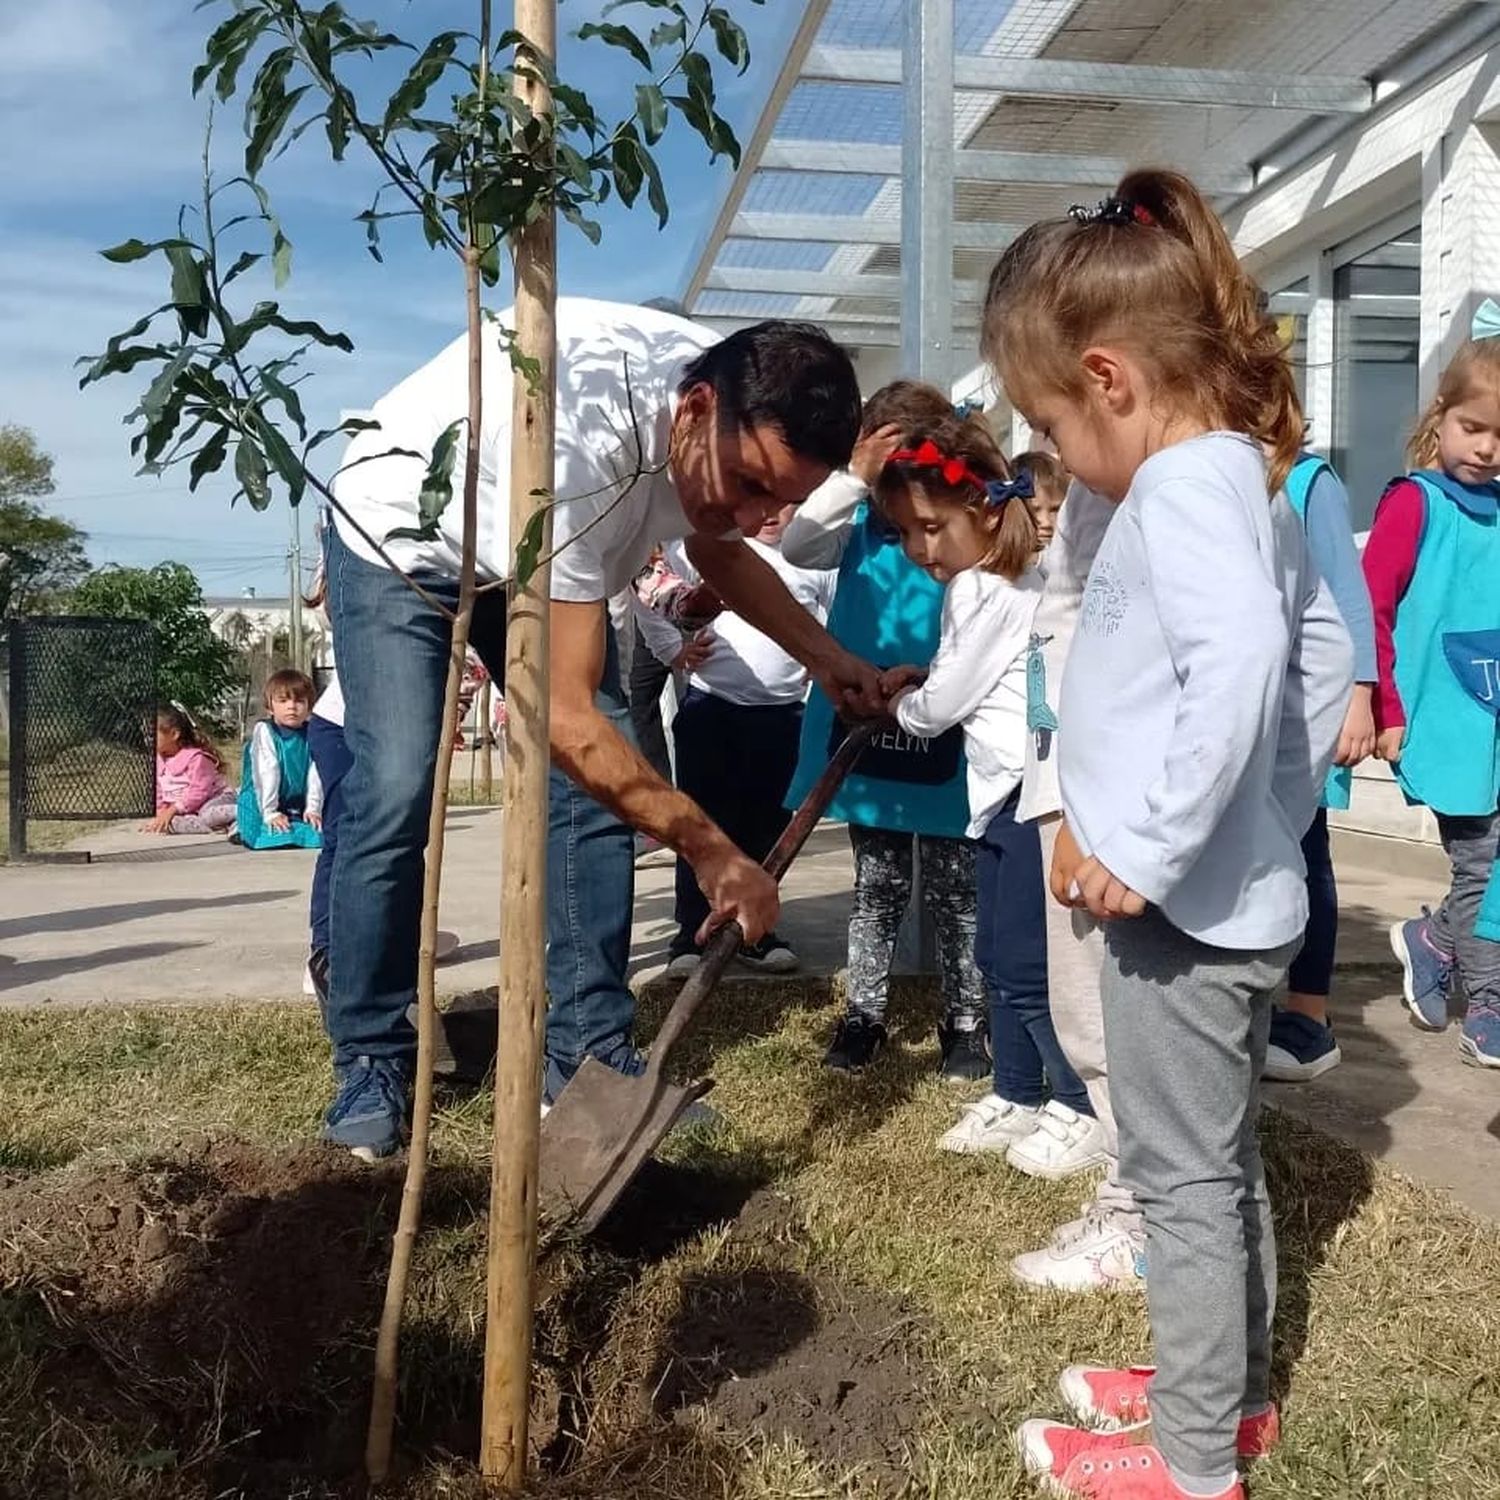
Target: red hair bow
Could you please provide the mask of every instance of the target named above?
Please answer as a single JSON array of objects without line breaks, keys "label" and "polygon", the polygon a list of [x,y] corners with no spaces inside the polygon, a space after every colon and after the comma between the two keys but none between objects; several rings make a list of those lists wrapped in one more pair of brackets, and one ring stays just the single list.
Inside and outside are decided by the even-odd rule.
[{"label": "red hair bow", "polygon": [[930,438],[924,440],[916,449],[903,449],[893,452],[888,461],[937,470],[946,485],[956,487],[965,481],[982,492],[986,491],[986,484],[960,457],[945,455]]}]

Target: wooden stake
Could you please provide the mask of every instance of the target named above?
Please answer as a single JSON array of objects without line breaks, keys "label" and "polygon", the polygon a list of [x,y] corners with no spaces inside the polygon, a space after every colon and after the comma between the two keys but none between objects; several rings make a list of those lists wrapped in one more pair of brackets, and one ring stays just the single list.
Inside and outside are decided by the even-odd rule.
[{"label": "wooden stake", "polygon": [[479,751],[480,775],[484,805],[489,806],[493,804],[493,737],[492,729],[493,707],[493,683],[487,676],[481,687],[478,699],[477,724]]},{"label": "wooden stake", "polygon": [[[483,1386],[481,1472],[491,1487],[513,1493],[524,1483],[527,1455],[534,1274],[537,1232],[537,1175],[545,1004],[546,852],[549,772],[548,631],[550,567],[544,564],[510,594],[505,691],[507,701],[499,1018],[487,1275],[487,1318]],[[521,354],[541,367],[534,387],[519,370],[513,377],[510,534],[513,548],[552,491],[554,479],[556,344],[556,221],[551,204],[513,240],[516,344]],[[516,80],[517,93],[538,118],[552,113],[551,93],[536,74],[550,70],[556,55],[556,0],[515,0],[514,27],[542,68]],[[539,556],[550,552],[550,528],[545,521]]]}]

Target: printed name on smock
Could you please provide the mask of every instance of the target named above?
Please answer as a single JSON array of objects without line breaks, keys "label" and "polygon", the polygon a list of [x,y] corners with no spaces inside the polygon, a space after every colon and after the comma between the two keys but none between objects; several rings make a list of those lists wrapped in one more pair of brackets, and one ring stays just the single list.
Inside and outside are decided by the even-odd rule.
[{"label": "printed name on smock", "polygon": [[932,743],[929,738],[911,735],[898,727],[893,727],[874,736],[870,742],[871,748],[904,753],[926,754],[931,752]]}]

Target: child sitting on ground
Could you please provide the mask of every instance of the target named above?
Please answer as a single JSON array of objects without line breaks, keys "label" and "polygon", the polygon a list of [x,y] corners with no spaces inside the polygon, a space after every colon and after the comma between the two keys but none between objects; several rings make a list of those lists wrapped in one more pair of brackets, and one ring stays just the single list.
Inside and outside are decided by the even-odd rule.
[{"label": "child sitting on ground", "polygon": [[174,702],[157,710],[155,733],[156,755],[156,816],[139,831],[158,834],[189,834],[222,833],[235,822],[235,793],[225,779],[219,755],[184,708]]},{"label": "child sitting on ground", "polygon": [[[907,557],[945,588],[940,646],[927,669],[907,665],[888,670],[881,679],[897,724],[910,735],[931,738],[962,726],[967,763],[968,837],[977,841],[977,922],[975,957],[989,994],[993,1092],[963,1110],[959,1122],[938,1142],[942,1149],[960,1152],[1004,1151],[1012,1164],[1034,1175],[1057,1179],[1100,1162],[1102,1136],[1084,1088],[1058,1044],[1048,1008],[1043,876],[1037,828],[1015,819],[1027,736],[1027,646],[1042,582],[1033,565],[1037,531],[1028,506],[1031,478],[1010,479],[1004,460],[983,424],[948,415],[913,432],[909,444],[891,454],[875,487],[876,506],[898,532]],[[1056,1139],[1046,1130],[1035,1157],[1023,1149],[1042,1124],[1044,1107],[1064,1129]]]},{"label": "child sitting on ground", "polygon": [[[872,1062],[888,1040],[884,1022],[898,934],[912,898],[915,865],[922,901],[935,931],[944,1014],[939,1026],[939,1073],[948,1082],[964,1086],[989,1076],[984,988],[974,962],[975,908],[974,845],[962,836],[968,820],[961,730],[928,740],[893,730],[878,735],[835,795],[827,815],[847,822],[854,860],[854,891],[848,931],[848,1005],[824,1057],[826,1067],[857,1072]],[[938,646],[943,594],[941,586],[906,558],[888,522],[872,511],[866,498],[888,455],[917,427],[952,415],[950,399],[933,387],[901,379],[877,391],[866,404],[862,432],[846,473],[835,473],[801,506],[783,535],[782,556],[799,567],[839,569],[827,629],[841,645],[877,665],[928,664]],[[844,733],[828,698],[816,684],[808,699],[797,771],[787,798],[792,805],[806,795]]]},{"label": "child sitting on ground", "polygon": [[316,694],[310,677],[295,669],[273,672],[266,682],[262,701],[270,717],[256,723],[243,751],[242,778],[237,807],[237,839],[249,849],[266,849],[296,847],[317,849],[321,842],[322,785],[309,751],[308,724]]},{"label": "child sitting on ground", "polygon": [[1429,1031],[1445,1030],[1453,977],[1460,978],[1468,1006],[1458,1044],[1464,1062],[1500,1069],[1500,947],[1475,932],[1500,834],[1500,589],[1500,307],[1486,301],[1475,318],[1471,336],[1448,365],[1408,450],[1415,472],[1389,486],[1378,507],[1362,561],[1374,609],[1379,678],[1374,700],[1377,754],[1389,762],[1406,798],[1432,808],[1451,867],[1450,888],[1437,911],[1393,924],[1390,942],[1404,970],[1404,999],[1416,1024]]},{"label": "child sitting on ground", "polygon": [[1092,1500],[1244,1500],[1235,1457],[1267,1451],[1279,1427],[1269,1390],[1276,1251],[1256,1124],[1273,997],[1300,942],[1308,911],[1299,839],[1311,822],[1352,690],[1352,647],[1331,595],[1312,569],[1299,523],[1280,492],[1304,434],[1284,342],[1212,210],[1191,183],[1173,172],[1132,172],[1099,208],[1031,227],[1002,255],[988,285],[984,345],[1012,400],[1084,485],[1118,504],[1091,570],[1062,686],[1061,784],[1065,810],[1049,882],[1054,896],[1104,922],[1103,1020],[1122,1174],[1145,1215],[1154,1370],[1065,1370],[1062,1394],[1087,1422],[1118,1421],[1122,1405],[1151,1424],[1112,1434],[1037,1420],[1018,1435],[1026,1464],[1055,1491]]}]

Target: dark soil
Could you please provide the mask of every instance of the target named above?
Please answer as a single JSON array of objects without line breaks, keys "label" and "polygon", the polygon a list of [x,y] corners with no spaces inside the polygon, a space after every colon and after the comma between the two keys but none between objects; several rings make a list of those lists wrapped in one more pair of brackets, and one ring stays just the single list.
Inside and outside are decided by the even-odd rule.
[{"label": "dark soil", "polygon": [[[59,1430],[153,1472],[134,1493],[161,1497],[355,1495],[362,1452],[370,1361],[401,1177],[396,1163],[374,1171],[321,1148],[269,1152],[234,1142],[201,1142],[129,1169],[68,1169],[0,1180],[0,1340],[35,1360],[36,1379],[7,1387],[0,1421],[0,1497],[102,1495],[80,1483],[78,1448],[14,1442],[55,1419]],[[893,1299],[805,1275],[802,1223],[794,1205],[750,1176],[737,1178],[651,1162],[594,1241],[554,1247],[540,1268],[533,1442],[543,1472],[587,1471],[600,1446],[675,1452],[687,1424],[723,1432],[727,1454],[742,1436],[792,1437],[833,1469],[862,1465],[874,1494],[895,1477],[924,1412],[921,1324]],[[404,1385],[398,1445],[409,1473],[435,1457],[472,1458],[477,1449],[482,1329],[452,1286],[443,1316],[412,1317],[403,1344]],[[484,1179],[472,1171],[432,1179],[426,1224],[467,1229],[483,1211]],[[707,1228],[731,1225],[722,1267],[668,1279],[637,1296],[643,1274]],[[479,1286],[473,1259],[436,1271]]]}]

